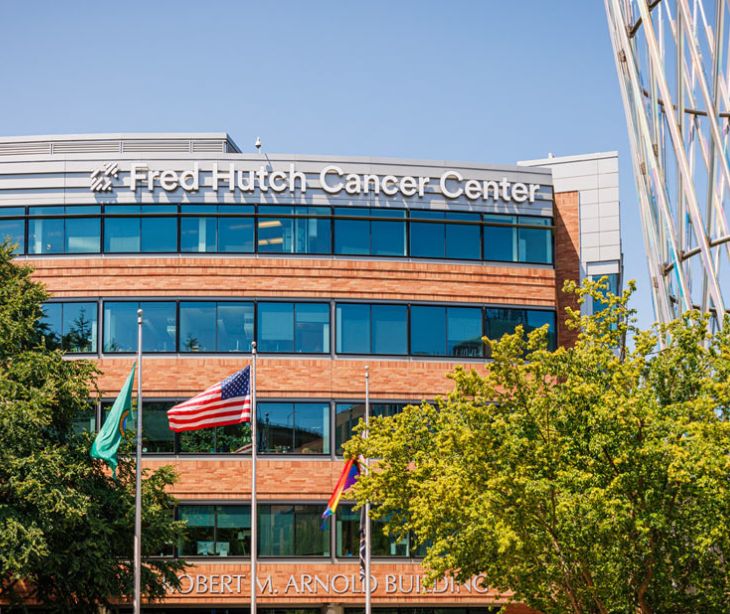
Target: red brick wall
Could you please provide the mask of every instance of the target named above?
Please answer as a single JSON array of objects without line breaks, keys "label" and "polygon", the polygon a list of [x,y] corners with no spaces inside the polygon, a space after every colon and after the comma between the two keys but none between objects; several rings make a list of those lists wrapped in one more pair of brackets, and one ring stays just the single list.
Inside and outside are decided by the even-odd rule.
[{"label": "red brick wall", "polygon": [[575,341],[577,333],[568,329],[565,323],[565,308],[569,306],[575,309],[579,307],[574,295],[568,295],[561,290],[565,281],[579,281],[580,277],[579,218],[579,192],[555,193],[555,213],[554,217],[555,229],[555,252],[556,296],[558,327],[558,344],[563,345],[572,345]]}]

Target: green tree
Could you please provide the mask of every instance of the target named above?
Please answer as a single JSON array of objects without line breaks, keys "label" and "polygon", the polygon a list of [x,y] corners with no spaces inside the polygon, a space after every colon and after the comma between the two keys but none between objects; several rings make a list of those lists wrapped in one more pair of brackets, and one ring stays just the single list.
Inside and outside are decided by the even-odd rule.
[{"label": "green tree", "polygon": [[[103,463],[90,459],[91,433],[74,433],[73,418],[87,414],[97,372],[93,362],[63,359],[62,351],[47,349],[40,321],[42,302],[48,297],[43,287],[31,279],[31,268],[14,265],[9,245],[0,245],[0,602],[21,605],[37,601],[58,612],[91,612],[129,595],[133,583],[134,471],[131,440],[120,453],[119,482],[113,481]],[[162,554],[179,538],[183,527],[172,519],[173,498],[165,492],[176,477],[169,466],[147,475],[143,487],[143,543],[146,556]],[[172,559],[146,558],[142,583],[146,594],[153,598],[163,596],[166,584],[178,586],[177,572],[184,568],[184,562]]]},{"label": "green tree", "polygon": [[[490,343],[493,359],[485,370],[455,368],[453,391],[434,405],[407,408],[400,416],[373,419],[368,438],[358,435],[346,445],[346,454],[377,458],[374,471],[359,481],[355,493],[360,504],[367,499],[377,505],[374,516],[389,519],[387,530],[397,536],[413,530],[421,543],[431,543],[425,562],[432,579],[448,573],[462,580],[483,573],[489,586],[515,592],[515,599],[547,613],[670,612],[730,612],[730,321],[721,332],[709,334],[707,317],[693,311],[666,326],[639,331],[628,302],[633,286],[621,296],[606,294],[604,285],[588,281],[583,287],[567,286],[583,301],[588,295],[607,304],[605,310],[591,317],[569,310],[568,321],[579,332],[576,345],[548,352],[545,328],[531,332],[525,340],[521,330]],[[627,335],[634,340],[631,348],[623,345]]]}]

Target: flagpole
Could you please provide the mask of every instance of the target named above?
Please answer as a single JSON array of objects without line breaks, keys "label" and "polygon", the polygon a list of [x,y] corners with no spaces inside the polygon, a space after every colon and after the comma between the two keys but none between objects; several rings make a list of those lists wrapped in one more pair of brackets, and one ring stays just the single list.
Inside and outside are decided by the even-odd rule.
[{"label": "flagpole", "polygon": [[[371,614],[371,535],[370,512],[370,504],[368,500],[365,505],[365,584],[364,588],[365,592],[365,614]],[[370,407],[369,392],[369,366],[365,365],[365,423],[366,427],[365,436],[369,436]],[[367,474],[369,470],[369,463],[367,455],[364,460],[366,471]]]},{"label": "flagpole", "polygon": [[141,469],[142,435],[143,400],[142,387],[142,332],[143,310],[138,308],[137,313],[138,337],[137,376],[137,389],[138,393],[137,402],[136,447],[136,473],[135,496],[135,527],[134,550],[134,614],[140,614],[141,608],[141,494]]},{"label": "flagpole", "polygon": [[256,394],[256,366],[257,356],[256,343],[254,340],[251,344],[252,361],[251,366],[251,438],[252,442],[251,485],[251,544],[250,548],[251,552],[250,575],[251,579],[250,614],[256,614],[257,570],[257,513],[256,480],[257,442],[257,433]]}]

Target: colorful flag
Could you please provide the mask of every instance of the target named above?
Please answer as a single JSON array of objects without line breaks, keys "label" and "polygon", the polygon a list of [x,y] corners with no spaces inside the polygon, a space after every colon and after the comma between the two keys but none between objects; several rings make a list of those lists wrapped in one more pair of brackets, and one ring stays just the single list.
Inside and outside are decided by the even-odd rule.
[{"label": "colorful flag", "polygon": [[112,469],[113,475],[116,479],[117,457],[117,452],[126,428],[126,422],[132,411],[132,393],[136,363],[135,363],[126,381],[114,403],[108,416],[93,443],[90,452],[91,457],[101,459]]},{"label": "colorful flag", "polygon": [[355,482],[360,473],[359,463],[354,459],[347,460],[333,492],[328,502],[326,509],[321,518],[326,518],[332,515],[335,511],[344,492],[350,488]]},{"label": "colorful flag", "polygon": [[234,424],[251,421],[251,392],[250,367],[248,366],[242,370],[230,376],[190,399],[174,406],[167,412],[170,429],[177,432],[196,430]]}]

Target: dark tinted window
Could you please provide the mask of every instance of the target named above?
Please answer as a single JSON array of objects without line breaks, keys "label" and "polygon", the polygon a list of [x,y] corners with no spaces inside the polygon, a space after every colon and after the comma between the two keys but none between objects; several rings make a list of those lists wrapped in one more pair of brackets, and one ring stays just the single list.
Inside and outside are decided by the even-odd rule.
[{"label": "dark tinted window", "polygon": [[253,338],[253,304],[232,302],[180,302],[180,352],[250,352]]},{"label": "dark tinted window", "polygon": [[329,403],[312,403],[262,402],[257,405],[259,450],[263,453],[272,454],[329,454]]},{"label": "dark tinted window", "polygon": [[[351,438],[353,433],[354,428],[365,415],[365,404],[361,402],[336,403],[335,426],[335,436],[336,454],[341,455],[343,451],[342,448],[343,444]],[[371,403],[370,411],[372,416],[391,416],[401,412],[407,403]]]},{"label": "dark tinted window", "polygon": [[320,303],[269,303],[263,302],[258,304],[258,348],[261,352],[284,353],[329,353],[329,305]]},{"label": "dark tinted window", "polygon": [[258,506],[259,520],[259,555],[263,557],[288,557],[308,556],[321,557],[330,555],[330,533],[321,528],[322,521],[321,516],[325,504],[299,505],[265,505]]},{"label": "dark tinted window", "polygon": [[141,307],[144,311],[143,322],[143,352],[174,352],[176,340],[176,304],[172,302],[153,302],[104,302],[104,352],[112,353],[117,352],[137,352],[137,309]]},{"label": "dark tinted window", "polygon": [[486,308],[485,313],[485,335],[491,339],[498,339],[507,333],[512,333],[517,325],[522,325],[526,334],[532,330],[546,324],[549,326],[548,340],[550,349],[554,349],[556,345],[556,332],[555,311],[503,308]]},{"label": "dark tinted window", "polygon": [[186,521],[187,525],[186,535],[178,544],[178,556],[209,556],[214,557],[245,556],[250,555],[251,536],[250,505],[179,505],[177,509],[177,518]]},{"label": "dark tinted window", "polygon": [[407,307],[403,305],[369,305],[340,303],[336,305],[337,337],[336,347],[338,353],[399,355],[407,353]]},{"label": "dark tinted window", "polygon": [[[21,254],[25,252],[25,223],[22,218],[25,212],[24,207],[0,207],[0,242],[7,240],[12,244],[16,244],[15,253]],[[22,219],[10,219],[16,216]]]},{"label": "dark tinted window", "polygon": [[48,347],[59,348],[70,353],[89,353],[97,351],[98,322],[97,317],[97,303],[91,302],[71,302],[65,303],[58,302],[44,304],[44,315],[41,321]]}]

